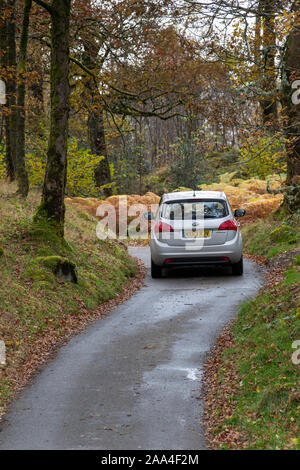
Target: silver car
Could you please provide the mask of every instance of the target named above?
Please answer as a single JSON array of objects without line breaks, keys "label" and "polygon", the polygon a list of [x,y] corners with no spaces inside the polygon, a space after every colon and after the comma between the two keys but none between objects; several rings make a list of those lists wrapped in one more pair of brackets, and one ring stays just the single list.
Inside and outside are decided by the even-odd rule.
[{"label": "silver car", "polygon": [[150,246],[151,250],[151,274],[153,278],[160,278],[164,267],[219,265],[231,266],[234,275],[243,275],[242,238],[239,224],[235,218],[245,215],[245,210],[239,209],[233,213],[226,195],[222,192],[210,191],[188,191],[164,194],[155,217],[150,212],[147,216],[152,222]]}]

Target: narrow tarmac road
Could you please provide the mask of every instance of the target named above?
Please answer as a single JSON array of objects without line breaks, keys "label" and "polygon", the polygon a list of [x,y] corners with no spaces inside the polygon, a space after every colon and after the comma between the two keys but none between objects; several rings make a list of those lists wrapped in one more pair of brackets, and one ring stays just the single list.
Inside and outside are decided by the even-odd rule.
[{"label": "narrow tarmac road", "polygon": [[[232,277],[229,270],[179,270],[162,279],[152,280],[148,274],[145,287],[126,302],[112,311],[108,317],[88,327],[86,331],[71,340],[20,395],[0,426],[0,449],[103,449],[107,450],[150,449],[171,449],[184,450],[205,448],[203,428],[201,424],[202,402],[200,395],[202,369],[206,355],[224,325],[235,316],[240,303],[257,292],[262,284],[262,269],[246,260],[244,277]],[[141,258],[149,266],[150,259],[149,248],[129,248],[132,254]]]}]

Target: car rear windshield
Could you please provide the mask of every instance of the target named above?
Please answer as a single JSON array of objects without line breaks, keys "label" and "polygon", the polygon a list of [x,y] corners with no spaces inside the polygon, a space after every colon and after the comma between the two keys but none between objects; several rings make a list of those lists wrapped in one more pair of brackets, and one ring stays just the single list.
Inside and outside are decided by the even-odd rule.
[{"label": "car rear windshield", "polygon": [[213,200],[187,200],[171,201],[163,204],[162,211],[162,217],[166,219],[173,220],[189,220],[205,218],[222,218],[228,216],[228,210],[226,202],[223,200]]}]

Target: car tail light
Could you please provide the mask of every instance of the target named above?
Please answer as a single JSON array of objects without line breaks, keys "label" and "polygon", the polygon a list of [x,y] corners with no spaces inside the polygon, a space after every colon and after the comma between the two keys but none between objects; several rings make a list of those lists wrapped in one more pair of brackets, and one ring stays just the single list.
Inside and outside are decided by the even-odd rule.
[{"label": "car tail light", "polygon": [[232,219],[224,222],[220,225],[218,230],[232,230],[237,231],[238,227],[238,226],[235,220],[233,219]]},{"label": "car tail light", "polygon": [[175,232],[174,231],[171,225],[168,224],[160,221],[161,222],[157,222],[154,229],[155,233],[171,232]]}]

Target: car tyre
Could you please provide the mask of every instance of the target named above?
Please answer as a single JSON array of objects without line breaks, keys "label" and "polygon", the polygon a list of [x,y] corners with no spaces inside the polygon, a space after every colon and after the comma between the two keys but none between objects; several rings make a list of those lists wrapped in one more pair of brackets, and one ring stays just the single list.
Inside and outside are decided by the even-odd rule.
[{"label": "car tyre", "polygon": [[232,274],[238,276],[244,275],[243,274],[243,258],[241,258],[241,260],[239,262],[232,265]]},{"label": "car tyre", "polygon": [[154,278],[161,278],[162,276],[162,267],[159,266],[154,263],[152,259],[151,260],[151,277]]}]

